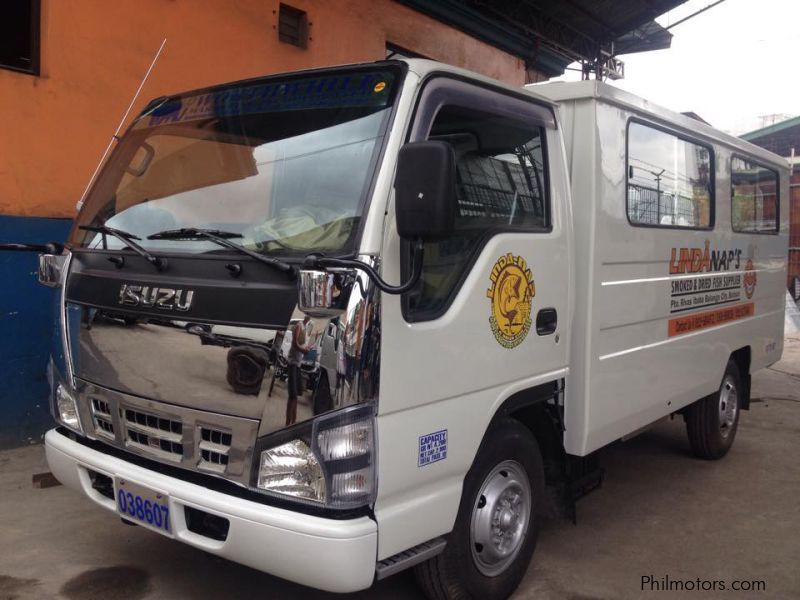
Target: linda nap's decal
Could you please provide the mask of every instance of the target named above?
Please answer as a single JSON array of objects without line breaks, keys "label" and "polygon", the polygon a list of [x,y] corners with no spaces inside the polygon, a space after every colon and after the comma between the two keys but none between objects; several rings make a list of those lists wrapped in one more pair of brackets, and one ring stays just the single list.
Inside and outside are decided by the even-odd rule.
[{"label": "linda nap's decal", "polygon": [[444,429],[433,433],[423,435],[419,437],[418,448],[418,468],[444,459],[447,457],[448,430]]},{"label": "linda nap's decal", "polygon": [[491,286],[487,291],[487,296],[491,302],[490,326],[496,340],[504,347],[510,349],[520,345],[530,331],[531,321],[532,299],[535,295],[535,286],[532,273],[523,257],[509,253],[498,259],[492,269],[490,276]]},{"label": "linda nap's decal", "polygon": [[[680,276],[671,280],[670,314],[694,313],[685,317],[671,319],[668,324],[668,335],[672,336],[754,315],[754,307],[752,303],[717,309],[721,305],[735,304],[753,297],[756,285],[756,272],[752,261],[753,248],[742,270],[743,256],[742,249],[710,249],[710,241],[706,240],[703,248],[672,248],[669,264],[669,274]],[[697,313],[692,312],[710,308],[716,309]]]}]

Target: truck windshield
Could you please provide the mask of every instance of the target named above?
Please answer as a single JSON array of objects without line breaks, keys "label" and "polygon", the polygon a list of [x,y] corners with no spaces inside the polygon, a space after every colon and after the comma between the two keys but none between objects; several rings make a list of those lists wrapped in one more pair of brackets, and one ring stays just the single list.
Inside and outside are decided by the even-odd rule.
[{"label": "truck windshield", "polygon": [[346,253],[353,250],[368,190],[388,126],[389,116],[399,83],[400,72],[391,66],[382,68],[334,71],[246,82],[168,98],[146,111],[126,133],[86,199],[71,235],[72,247],[119,249],[126,246],[119,239],[99,233],[95,228],[104,225],[135,235],[147,250],[196,253],[220,251],[220,246],[205,238],[177,239],[151,234],[183,228],[205,228],[241,234],[236,242],[256,252],[305,255],[310,252]]}]

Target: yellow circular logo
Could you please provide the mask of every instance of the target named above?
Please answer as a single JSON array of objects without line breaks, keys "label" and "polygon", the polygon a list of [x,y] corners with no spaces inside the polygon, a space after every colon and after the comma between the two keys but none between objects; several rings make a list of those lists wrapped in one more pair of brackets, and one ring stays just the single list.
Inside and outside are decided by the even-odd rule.
[{"label": "yellow circular logo", "polygon": [[510,349],[516,347],[525,339],[531,327],[532,299],[535,295],[535,286],[532,274],[524,258],[508,253],[497,260],[490,274],[491,287],[487,291],[487,296],[491,302],[491,315],[489,320],[492,332],[499,344]]},{"label": "yellow circular logo", "polygon": [[378,82],[374,87],[374,93],[378,93],[384,90],[386,86],[386,82]]}]

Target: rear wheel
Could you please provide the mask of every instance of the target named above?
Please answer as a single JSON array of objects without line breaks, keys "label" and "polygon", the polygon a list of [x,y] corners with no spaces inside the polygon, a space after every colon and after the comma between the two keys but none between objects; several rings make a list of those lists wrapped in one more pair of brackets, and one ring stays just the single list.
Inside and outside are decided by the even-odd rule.
[{"label": "rear wheel", "polygon": [[737,364],[733,361],[729,361],[719,390],[715,393],[692,404],[688,409],[686,415],[687,432],[693,453],[699,458],[713,460],[721,458],[728,452],[734,441],[738,427],[741,395],[741,378]]},{"label": "rear wheel", "polygon": [[417,579],[427,597],[436,600],[470,598],[489,600],[507,598],[518,585],[526,571],[535,547],[539,524],[537,513],[544,494],[544,473],[538,445],[529,430],[515,420],[506,419],[489,431],[465,480],[461,503],[454,528],[443,553],[416,567]]}]

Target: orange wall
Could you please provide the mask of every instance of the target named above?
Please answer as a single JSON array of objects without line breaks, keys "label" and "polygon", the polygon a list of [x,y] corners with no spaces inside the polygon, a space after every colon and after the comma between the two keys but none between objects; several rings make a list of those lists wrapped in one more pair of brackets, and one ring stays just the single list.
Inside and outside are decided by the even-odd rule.
[{"label": "orange wall", "polygon": [[41,77],[35,77],[0,69],[0,214],[72,217],[76,203],[162,39],[167,38],[166,48],[131,115],[135,115],[150,98],[226,81],[303,68],[383,59],[387,41],[425,56],[477,71],[522,86],[526,75],[523,61],[390,0],[287,0],[290,5],[308,12],[311,39],[306,51],[278,41],[276,26],[279,1],[270,0],[42,0]]}]

